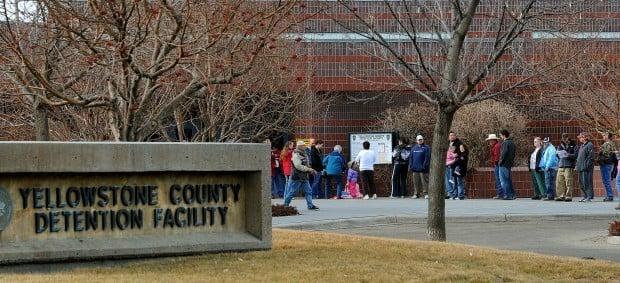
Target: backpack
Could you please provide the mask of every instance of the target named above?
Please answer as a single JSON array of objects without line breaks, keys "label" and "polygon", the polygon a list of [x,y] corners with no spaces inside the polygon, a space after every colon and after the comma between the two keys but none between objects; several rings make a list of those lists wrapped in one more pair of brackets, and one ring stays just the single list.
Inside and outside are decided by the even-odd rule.
[{"label": "backpack", "polygon": [[404,149],[400,151],[399,157],[400,161],[408,161],[411,153],[411,151],[407,149]]},{"label": "backpack", "polygon": [[411,153],[411,151],[406,148],[400,148],[399,150],[398,148],[398,153],[395,158],[397,162],[407,162]]}]

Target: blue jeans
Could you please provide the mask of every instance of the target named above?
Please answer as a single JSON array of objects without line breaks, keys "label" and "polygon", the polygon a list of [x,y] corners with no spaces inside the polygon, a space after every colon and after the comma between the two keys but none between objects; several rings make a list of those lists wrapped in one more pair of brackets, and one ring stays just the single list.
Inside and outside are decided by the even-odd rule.
[{"label": "blue jeans", "polygon": [[620,199],[620,171],[619,169],[616,177],[616,188],[618,192],[618,196]]},{"label": "blue jeans", "polygon": [[462,200],[465,198],[464,182],[464,178],[461,176],[457,176],[455,177],[454,177],[456,184],[457,190],[456,194],[457,193],[455,197],[456,197]]},{"label": "blue jeans", "polygon": [[288,191],[290,190],[291,182],[291,176],[289,175],[285,175],[285,181],[284,192],[284,196],[286,196]]},{"label": "blue jeans", "polygon": [[504,196],[504,192],[501,185],[499,170],[499,166],[498,165],[494,165],[493,168],[494,169],[495,183],[497,191],[497,196],[501,198],[502,197]]},{"label": "blue jeans", "polygon": [[317,173],[313,175],[313,179],[311,188],[312,196],[318,198],[323,198],[321,191],[321,185],[322,177],[321,172],[317,172]]},{"label": "blue jeans", "polygon": [[280,169],[276,167],[274,170],[274,176],[271,176],[271,194],[272,198],[279,197],[283,197],[284,195],[284,189],[281,183]]},{"label": "blue jeans", "polygon": [[308,181],[306,180],[300,181],[302,180],[291,181],[291,185],[285,197],[284,204],[282,205],[287,206],[291,203],[290,202],[295,195],[301,186],[303,188],[307,204],[307,207],[310,208],[314,206],[312,202],[312,190]]},{"label": "blue jeans", "polygon": [[329,194],[331,187],[331,180],[335,178],[337,185],[337,195],[336,193],[337,198],[341,198],[342,188],[343,186],[342,175],[326,175],[325,188],[325,193],[324,191],[325,198],[329,198]]},{"label": "blue jeans", "polygon": [[545,171],[545,181],[547,198],[555,198],[555,185],[556,169],[552,168],[550,168]]},{"label": "blue jeans", "polygon": [[445,178],[445,182],[447,195],[450,199],[456,197],[456,190],[455,192],[456,184],[454,183],[455,179],[453,175],[452,176],[454,169],[447,166],[446,167]]},{"label": "blue jeans", "polygon": [[602,182],[605,188],[606,192],[606,197],[609,198],[613,198],[614,195],[611,183],[611,172],[613,168],[614,164],[602,164],[604,165],[600,165],[600,175],[601,173]]},{"label": "blue jeans", "polygon": [[516,197],[514,189],[511,178],[511,167],[509,167],[500,166],[499,171],[501,186],[504,192],[504,198],[512,199]]}]

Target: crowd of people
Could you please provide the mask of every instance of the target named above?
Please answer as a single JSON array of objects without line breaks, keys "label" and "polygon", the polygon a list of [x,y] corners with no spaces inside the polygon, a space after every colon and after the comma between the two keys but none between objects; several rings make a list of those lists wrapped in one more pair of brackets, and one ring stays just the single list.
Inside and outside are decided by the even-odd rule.
[{"label": "crowd of people", "polygon": [[[323,152],[323,141],[311,138],[309,146],[303,141],[287,142],[281,151],[272,146],[271,165],[272,173],[271,192],[272,198],[284,198],[284,206],[288,205],[302,187],[309,210],[320,209],[312,203],[313,199],[329,198],[340,199],[346,198],[377,199],[377,193],[374,177],[374,166],[377,162],[377,153],[371,149],[368,141],[363,142],[361,151],[347,163],[342,153],[342,145],[335,145],[332,152],[326,155]],[[579,202],[591,202],[593,198],[593,175],[595,162],[599,162],[602,181],[606,191],[605,201],[613,201],[612,179],[616,177],[616,186],[620,189],[619,161],[616,157],[618,151],[613,142],[613,136],[607,133],[603,135],[604,142],[596,153],[588,132],[583,132],[578,135],[578,144],[565,132],[556,148],[550,137],[534,137],[534,149],[528,159],[527,165],[532,177],[533,199],[539,200],[572,202],[573,180],[573,171],[577,171],[579,184],[584,197]],[[393,171],[389,198],[428,198],[431,149],[425,142],[423,135],[417,135],[414,145],[410,143],[407,137],[400,137],[392,152]],[[490,133],[486,139],[489,146],[489,159],[494,171],[496,195],[493,199],[514,200],[516,196],[511,177],[511,171],[515,161],[516,148],[509,131],[504,129],[500,131],[500,136]],[[465,181],[468,169],[469,148],[459,140],[454,132],[450,132],[445,162],[446,167],[445,174],[446,199],[463,200],[466,196],[466,188]],[[410,196],[407,188],[408,172],[411,171],[413,190]],[[284,185],[280,181],[280,174],[284,175]],[[335,195],[330,197],[330,193],[335,186]]]},{"label": "crowd of people", "polygon": [[[594,166],[597,161],[600,167],[601,180],[606,192],[605,202],[615,200],[611,182],[614,177],[617,181],[617,186],[620,190],[620,181],[618,181],[617,170],[619,165],[616,156],[618,151],[613,142],[613,135],[609,133],[603,133],[603,142],[596,153],[589,133],[581,132],[577,137],[578,143],[572,140],[569,134],[563,133],[557,147],[553,145],[552,140],[548,137],[542,139],[538,137],[534,138],[534,149],[528,161],[528,168],[532,176],[532,185],[534,189],[534,199],[538,199],[571,202],[573,187],[573,171],[578,171],[578,182],[583,196],[578,202],[591,202],[593,198]],[[616,209],[620,209],[619,205]]]}]

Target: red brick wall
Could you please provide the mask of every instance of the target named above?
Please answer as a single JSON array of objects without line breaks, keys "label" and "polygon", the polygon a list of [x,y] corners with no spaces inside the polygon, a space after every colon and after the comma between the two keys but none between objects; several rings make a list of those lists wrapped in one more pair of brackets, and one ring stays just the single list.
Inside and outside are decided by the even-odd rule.
[{"label": "red brick wall", "polygon": [[[467,172],[466,190],[468,198],[490,198],[496,195],[493,172],[493,168],[489,167],[479,167],[471,169]],[[521,198],[524,197],[533,197],[533,192],[531,175],[526,167],[516,167],[512,169],[512,174],[513,184],[515,188],[516,195]],[[594,197],[605,197],[606,193],[601,181],[599,167],[595,167],[594,176]],[[583,196],[578,184],[578,176],[576,172],[574,174],[574,182],[573,197],[578,198]],[[612,188],[616,193],[615,180],[612,180]]]}]

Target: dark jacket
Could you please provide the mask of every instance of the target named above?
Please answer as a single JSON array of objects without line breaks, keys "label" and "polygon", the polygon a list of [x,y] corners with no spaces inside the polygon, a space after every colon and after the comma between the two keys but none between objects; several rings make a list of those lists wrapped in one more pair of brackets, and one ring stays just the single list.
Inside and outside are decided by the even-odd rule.
[{"label": "dark jacket", "polygon": [[575,169],[580,172],[585,171],[590,171],[594,169],[594,165],[595,153],[593,144],[589,141],[579,147],[576,163]]},{"label": "dark jacket", "polygon": [[310,167],[320,173],[324,168],[322,161],[323,161],[323,153],[316,148],[315,146],[311,146],[310,153]]},{"label": "dark jacket", "polygon": [[509,137],[504,140],[500,152],[500,156],[499,160],[498,165],[502,167],[513,167],[514,165],[514,160],[516,151],[516,147],[513,141],[512,142],[512,138]]},{"label": "dark jacket", "polygon": [[458,176],[465,177],[468,169],[468,152],[461,152],[452,166],[452,168],[456,168],[458,165],[459,169],[459,174],[454,174],[453,172],[453,176]]},{"label": "dark jacket", "polygon": [[450,144],[449,145],[455,146],[455,152],[459,154],[459,156],[461,152],[460,149],[460,145],[463,143],[459,140],[461,139],[456,138],[458,139],[456,139]]},{"label": "dark jacket", "polygon": [[430,169],[430,163],[431,151],[430,147],[425,144],[420,145],[416,144],[412,148],[409,160],[409,169],[414,172],[419,172],[428,173]]},{"label": "dark jacket", "polygon": [[576,143],[572,140],[569,140],[567,145],[563,141],[559,144],[557,149],[558,151],[562,151],[562,150],[566,151],[567,155],[566,157],[559,156],[558,167],[561,168],[573,168],[575,167],[576,159],[579,148]]}]

